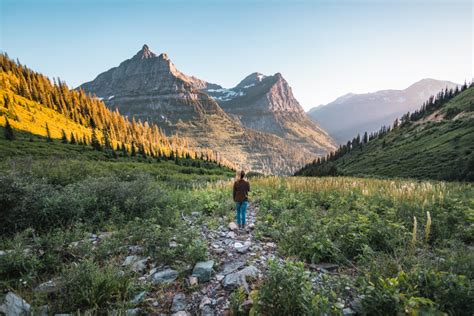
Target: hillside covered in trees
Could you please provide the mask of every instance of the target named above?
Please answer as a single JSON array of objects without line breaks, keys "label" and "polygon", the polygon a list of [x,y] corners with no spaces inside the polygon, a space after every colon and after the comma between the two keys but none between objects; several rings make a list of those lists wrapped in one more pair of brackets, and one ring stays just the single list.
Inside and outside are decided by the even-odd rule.
[{"label": "hillside covered in trees", "polygon": [[96,150],[106,152],[110,155],[134,156],[138,154],[145,157],[173,159],[177,158],[198,159],[215,162],[221,164],[232,166],[230,162],[222,159],[218,153],[210,149],[204,148],[190,148],[187,139],[174,135],[168,138],[157,125],[133,119],[129,120],[118,112],[109,110],[101,100],[87,95],[82,91],[70,90],[64,82],[58,79],[51,82],[49,78],[26,67],[10,59],[6,54],[1,54],[0,59],[0,126],[6,126],[6,138],[14,138],[15,130],[21,131],[44,137],[49,141],[60,138],[63,143],[92,146]]},{"label": "hillside covered in trees", "polygon": [[465,84],[459,89],[446,89],[429,98],[418,111],[407,113],[395,121],[393,125],[388,127],[384,126],[377,133],[358,135],[334,152],[303,167],[295,175],[310,176],[324,176],[347,175],[393,177],[408,177],[429,179],[474,181],[474,86]]}]

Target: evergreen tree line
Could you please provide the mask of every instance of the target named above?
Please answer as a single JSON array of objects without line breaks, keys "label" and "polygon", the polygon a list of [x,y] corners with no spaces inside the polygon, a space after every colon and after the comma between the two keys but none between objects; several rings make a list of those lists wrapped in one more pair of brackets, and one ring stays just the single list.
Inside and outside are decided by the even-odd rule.
[{"label": "evergreen tree line", "polygon": [[[323,175],[329,175],[333,176],[338,174],[336,166],[331,163],[350,152],[354,150],[362,150],[363,146],[375,139],[382,138],[392,130],[402,127],[410,123],[421,119],[431,114],[442,107],[442,106],[465,90],[474,86],[474,82],[468,85],[466,82],[460,87],[457,86],[455,89],[446,89],[441,91],[435,96],[430,96],[427,101],[424,102],[420,109],[412,113],[408,112],[399,119],[397,117],[392,126],[383,126],[377,131],[369,134],[365,132],[362,138],[358,135],[344,145],[340,145],[336,151],[332,152],[325,156],[319,157],[299,170],[295,175],[304,175],[309,169],[312,175],[316,176]],[[385,147],[385,140],[383,140],[382,147]]]},{"label": "evergreen tree line", "polygon": [[[156,124],[150,125],[146,122],[134,119],[130,120],[122,115],[117,110],[113,111],[109,110],[103,102],[94,96],[89,96],[82,90],[70,90],[64,81],[59,79],[51,81],[47,77],[24,66],[18,61],[12,61],[5,52],[4,54],[0,54],[0,70],[8,75],[0,77],[0,84],[2,88],[8,89],[21,96],[39,103],[46,107],[58,112],[77,123],[91,129],[91,138],[86,135],[78,135],[71,132],[68,136],[63,129],[61,140],[64,143],[91,145],[95,150],[118,151],[131,155],[140,154],[144,156],[159,157],[174,159],[175,157],[195,159],[201,157],[208,161],[224,164],[230,166],[231,164],[223,159],[217,152],[209,149],[203,149],[198,152],[191,149],[186,139],[174,135],[168,138]],[[14,100],[10,100],[8,96],[5,96],[4,104],[7,109]],[[46,126],[46,133],[48,141],[52,141],[48,126]],[[15,137],[12,129],[11,136]]]}]

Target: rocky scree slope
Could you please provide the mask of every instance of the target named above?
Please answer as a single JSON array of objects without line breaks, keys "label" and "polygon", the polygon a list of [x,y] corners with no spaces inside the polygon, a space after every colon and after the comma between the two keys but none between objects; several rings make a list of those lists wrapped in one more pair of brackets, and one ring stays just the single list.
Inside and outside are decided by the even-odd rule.
[{"label": "rocky scree slope", "polygon": [[214,98],[227,113],[246,127],[279,136],[289,142],[301,145],[313,153],[319,155],[330,149],[335,149],[335,144],[331,138],[323,129],[310,119],[294,96],[288,83],[279,72],[272,76],[268,76],[255,72],[244,78],[236,87],[229,89],[207,87],[202,90]]}]

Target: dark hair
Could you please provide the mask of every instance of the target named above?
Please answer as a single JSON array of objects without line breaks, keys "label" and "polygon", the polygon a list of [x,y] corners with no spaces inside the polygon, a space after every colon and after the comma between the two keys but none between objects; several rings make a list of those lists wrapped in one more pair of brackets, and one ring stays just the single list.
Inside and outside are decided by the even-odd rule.
[{"label": "dark hair", "polygon": [[240,173],[240,177],[242,180],[245,176],[245,171],[242,170]]}]

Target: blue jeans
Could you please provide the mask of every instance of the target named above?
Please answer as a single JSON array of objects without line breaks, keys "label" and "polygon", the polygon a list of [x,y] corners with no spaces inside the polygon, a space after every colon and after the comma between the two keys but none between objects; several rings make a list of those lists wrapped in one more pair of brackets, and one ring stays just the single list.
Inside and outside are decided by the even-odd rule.
[{"label": "blue jeans", "polygon": [[240,226],[244,226],[246,222],[246,209],[248,205],[248,202],[246,201],[242,201],[244,202],[237,202],[236,205],[236,220],[238,225]]}]

